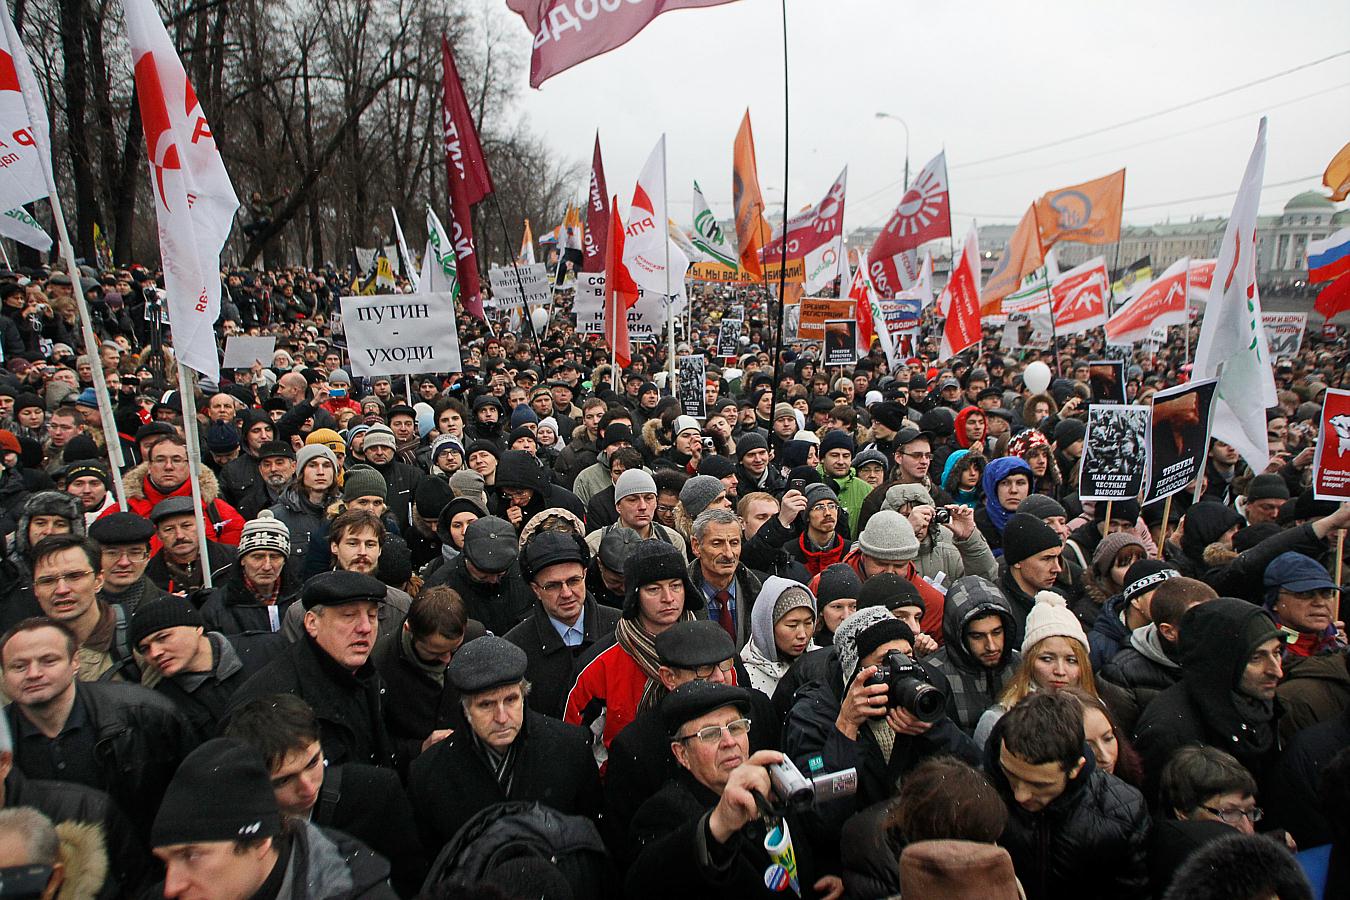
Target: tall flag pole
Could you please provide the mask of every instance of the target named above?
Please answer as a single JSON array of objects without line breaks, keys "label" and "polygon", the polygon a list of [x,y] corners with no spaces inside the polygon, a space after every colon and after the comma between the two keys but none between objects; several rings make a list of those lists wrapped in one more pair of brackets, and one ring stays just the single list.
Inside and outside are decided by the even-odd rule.
[{"label": "tall flag pole", "polygon": [[462,301],[467,312],[486,322],[478,268],[479,260],[473,233],[471,207],[493,193],[494,189],[448,40],[442,34],[443,91],[442,102],[442,128],[450,201],[450,225],[454,251],[457,258]]},{"label": "tall flag pole", "polygon": [[[23,215],[23,219],[46,240],[46,248],[32,234],[26,239],[10,234],[41,251],[50,247],[50,239],[22,208],[21,204],[45,198],[50,200],[62,257],[72,283],[86,351],[94,359],[98,347],[85,297],[78,288],[81,276],[67,230],[52,165],[48,114],[29,57],[10,16],[7,11],[3,16],[3,42],[0,46],[0,133],[13,136],[5,151],[10,158],[0,177],[0,203]],[[96,396],[103,426],[111,478],[120,509],[127,511],[126,490],[121,477],[122,458],[120,440],[102,366],[95,363],[91,368]]]},{"label": "tall flag pole", "polygon": [[605,331],[612,353],[611,377],[614,385],[622,385],[621,368],[631,365],[631,348],[627,320],[628,311],[637,303],[640,288],[632,277],[625,262],[625,228],[618,211],[617,197],[612,197],[610,203],[611,217],[607,233],[605,299],[604,313]]},{"label": "tall flag pole", "polygon": [[408,278],[412,284],[415,293],[419,291],[420,285],[420,278],[410,254],[396,209],[390,207],[397,241],[397,245],[403,261],[403,265]]}]

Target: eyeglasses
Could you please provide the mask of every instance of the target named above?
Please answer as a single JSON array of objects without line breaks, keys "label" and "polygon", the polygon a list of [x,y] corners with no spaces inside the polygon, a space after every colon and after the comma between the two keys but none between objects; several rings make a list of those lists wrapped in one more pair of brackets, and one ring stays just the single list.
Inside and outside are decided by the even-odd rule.
[{"label": "eyeglasses", "polygon": [[656,508],[659,512],[668,513],[674,513],[676,508],[675,506],[658,504]]},{"label": "eyeglasses", "polygon": [[34,579],[34,586],[45,588],[55,588],[62,580],[73,585],[95,574],[91,569],[86,571],[64,573],[57,575],[45,576]]},{"label": "eyeglasses", "polygon": [[1253,824],[1262,820],[1265,812],[1259,806],[1248,810],[1234,808],[1222,810],[1207,806],[1200,807],[1215,816],[1223,822],[1231,826],[1237,826],[1244,818],[1250,820]]},{"label": "eyeglasses", "polygon": [[711,678],[713,673],[721,668],[723,676],[728,673],[737,666],[734,660],[726,659],[719,663],[715,663],[709,666],[698,666],[688,671],[695,673],[693,677],[701,679],[706,678]]},{"label": "eyeglasses", "polygon": [[817,510],[830,512],[839,510],[839,506],[837,503],[829,501],[824,501],[816,504],[811,507],[812,512]]},{"label": "eyeglasses", "polygon": [[703,728],[693,734],[675,738],[680,743],[697,738],[700,743],[707,745],[714,745],[720,742],[724,732],[733,739],[746,735],[751,725],[751,720],[747,718],[740,718],[724,725],[714,725]]},{"label": "eyeglasses", "polygon": [[149,463],[156,466],[169,466],[167,465],[179,466],[187,464],[188,460],[187,456],[174,456],[170,457],[150,458]]},{"label": "eyeglasses", "polygon": [[933,452],[902,452],[903,456],[918,460],[927,459],[933,459]]},{"label": "eyeglasses", "polygon": [[124,557],[133,562],[141,562],[150,556],[148,549],[141,547],[104,547],[101,552],[102,558],[106,560],[116,561]]},{"label": "eyeglasses", "polygon": [[542,583],[536,582],[537,587],[542,591],[550,595],[559,593],[563,587],[565,585],[572,594],[579,594],[584,590],[585,582],[585,576],[577,576],[572,578],[560,581],[553,581]]}]

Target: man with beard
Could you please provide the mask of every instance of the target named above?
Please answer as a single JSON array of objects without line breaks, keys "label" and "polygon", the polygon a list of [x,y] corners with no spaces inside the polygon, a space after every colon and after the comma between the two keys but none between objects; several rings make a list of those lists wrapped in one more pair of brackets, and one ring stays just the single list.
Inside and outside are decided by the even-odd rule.
[{"label": "man with beard", "polygon": [[[226,478],[235,477],[244,486],[236,491],[237,507],[242,515],[249,519],[253,518],[263,509],[270,508],[279,502],[283,492],[292,483],[296,470],[296,452],[287,442],[269,440],[262,443],[254,453],[244,455],[227,465],[221,476],[222,492],[227,483]],[[260,422],[253,428],[260,431],[271,426]],[[246,471],[246,475],[237,468],[231,471],[239,463]]]},{"label": "man with beard", "polygon": [[419,469],[395,460],[396,440],[394,433],[387,426],[377,425],[372,427],[364,434],[364,452],[367,463],[384,478],[386,489],[386,504],[398,527],[400,533],[406,532],[410,526],[411,508],[418,484],[423,477],[428,477]]},{"label": "man with beard", "polygon": [[[202,564],[196,526],[196,510],[191,497],[174,496],[162,501],[153,508],[149,517],[156,529],[156,536],[161,545],[160,550],[152,557],[146,570],[147,577],[155,584],[169,593],[184,593],[204,587]],[[213,583],[223,578],[236,559],[236,549],[208,539],[206,545]]]},{"label": "man with beard", "polygon": [[121,606],[128,621],[140,604],[166,594],[161,588],[150,581],[145,575],[151,556],[151,540],[155,534],[155,529],[151,522],[133,513],[115,512],[95,522],[89,529],[88,535],[101,549],[103,576],[103,585],[98,597],[103,601]]}]

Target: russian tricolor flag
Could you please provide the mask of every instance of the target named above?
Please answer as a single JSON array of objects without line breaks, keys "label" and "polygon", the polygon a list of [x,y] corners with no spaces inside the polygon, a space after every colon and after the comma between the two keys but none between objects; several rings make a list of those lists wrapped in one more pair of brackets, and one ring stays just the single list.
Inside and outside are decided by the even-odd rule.
[{"label": "russian tricolor flag", "polygon": [[1309,281],[1313,283],[1330,281],[1350,272],[1350,228],[1344,228],[1321,240],[1310,241],[1308,245],[1308,255]]}]

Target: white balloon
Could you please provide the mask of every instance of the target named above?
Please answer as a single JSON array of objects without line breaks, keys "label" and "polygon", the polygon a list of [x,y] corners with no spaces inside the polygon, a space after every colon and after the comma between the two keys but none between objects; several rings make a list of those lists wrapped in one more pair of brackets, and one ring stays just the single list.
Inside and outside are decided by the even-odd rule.
[{"label": "white balloon", "polygon": [[531,322],[536,332],[541,333],[544,331],[549,322],[549,313],[547,309],[542,308],[531,311]]},{"label": "white balloon", "polygon": [[1052,374],[1050,369],[1044,362],[1034,361],[1027,366],[1024,372],[1024,383],[1029,391],[1034,394],[1044,393],[1050,385]]}]

